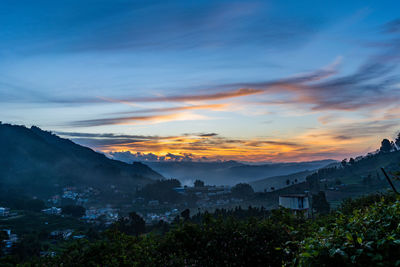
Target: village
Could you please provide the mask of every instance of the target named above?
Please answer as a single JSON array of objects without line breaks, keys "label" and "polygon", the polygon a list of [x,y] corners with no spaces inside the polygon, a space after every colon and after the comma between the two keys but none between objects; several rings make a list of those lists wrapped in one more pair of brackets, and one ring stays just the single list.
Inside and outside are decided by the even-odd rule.
[{"label": "village", "polygon": [[[95,202],[96,197],[103,192],[93,187],[80,188],[74,187],[67,187],[63,188],[60,194],[54,195],[47,200],[46,207],[40,211],[43,215],[64,218],[74,217],[82,223],[105,229],[109,227],[120,219],[128,216],[129,212],[135,211],[144,221],[146,225],[150,226],[155,225],[162,221],[166,223],[171,223],[178,218],[183,210],[190,209],[197,212],[214,210],[214,209],[239,206],[245,202],[245,196],[238,195],[235,191],[236,189],[229,186],[217,186],[205,185],[201,182],[190,186],[185,186],[173,187],[171,192],[174,192],[181,196],[184,201],[177,203],[171,203],[154,199],[137,196],[133,198],[130,202],[120,207],[109,204],[104,204],[100,205]],[[290,209],[295,213],[302,213],[308,218],[312,212],[310,208],[311,204],[307,192],[305,194],[285,195],[279,196],[279,206]],[[70,227],[59,227],[48,232],[48,240],[69,240],[86,238],[86,235]],[[0,229],[0,232],[5,233],[3,251],[6,255],[18,241],[18,235],[11,229]],[[6,207],[0,207],[0,218],[7,218],[11,219],[19,216],[19,211],[12,211]],[[51,256],[52,251],[41,251],[42,256]],[[118,194],[118,189],[115,185],[110,187],[113,193]],[[192,204],[188,203],[187,199],[196,199]],[[78,213],[71,211],[71,207],[77,209]],[[42,222],[47,225],[47,221]]]}]

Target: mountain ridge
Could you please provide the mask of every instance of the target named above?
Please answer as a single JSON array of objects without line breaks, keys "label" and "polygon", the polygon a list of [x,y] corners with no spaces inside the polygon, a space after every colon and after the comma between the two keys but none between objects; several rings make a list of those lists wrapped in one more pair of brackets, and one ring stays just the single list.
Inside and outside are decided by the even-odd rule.
[{"label": "mountain ridge", "polygon": [[163,179],[164,177],[146,165],[141,163],[129,164],[108,158],[102,154],[74,143],[70,140],[61,138],[50,132],[42,130],[34,125],[30,128],[22,126],[7,124],[0,124],[0,182],[5,189],[14,188],[14,189],[23,188],[32,195],[47,196],[56,192],[58,187],[79,185],[80,186],[92,186],[103,188],[116,184],[129,190],[133,190],[137,187],[151,182],[157,179]]},{"label": "mountain ridge", "polygon": [[[206,183],[214,185],[233,185],[237,183],[245,182],[249,183],[261,179],[277,176],[288,175],[294,173],[309,170],[309,171],[319,169],[337,161],[326,159],[328,160],[322,160],[306,162],[271,163],[255,164],[247,164],[235,161],[209,162],[181,161],[164,161],[144,162],[149,166],[166,177],[179,179],[183,183],[190,183],[197,179],[204,180]],[[129,162],[133,161],[125,157],[118,158],[118,153],[113,153],[113,159],[122,160]]]}]

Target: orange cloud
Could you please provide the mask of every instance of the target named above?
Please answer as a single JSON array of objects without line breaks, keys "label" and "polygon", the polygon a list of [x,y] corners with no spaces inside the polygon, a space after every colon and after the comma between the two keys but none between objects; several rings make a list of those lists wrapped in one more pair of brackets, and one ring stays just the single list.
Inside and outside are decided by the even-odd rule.
[{"label": "orange cloud", "polygon": [[182,120],[194,120],[205,119],[206,117],[200,115],[185,113],[178,114],[155,115],[145,116],[131,116],[123,117],[103,118],[99,119],[83,120],[72,122],[68,125],[76,127],[89,127],[107,125],[128,125],[137,124],[141,122],[158,123],[171,121]]},{"label": "orange cloud", "polygon": [[252,95],[259,94],[264,91],[260,89],[244,88],[240,88],[235,90],[220,92],[209,94],[197,94],[193,95],[173,96],[150,97],[136,98],[128,98],[122,101],[139,102],[180,102],[195,101],[218,100]]}]

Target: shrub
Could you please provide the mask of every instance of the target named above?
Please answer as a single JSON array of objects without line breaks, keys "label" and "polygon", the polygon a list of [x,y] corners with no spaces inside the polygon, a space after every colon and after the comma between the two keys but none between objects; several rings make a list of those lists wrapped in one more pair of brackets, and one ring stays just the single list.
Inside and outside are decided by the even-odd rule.
[{"label": "shrub", "polygon": [[298,257],[297,262],[299,266],[400,266],[400,201],[395,201],[389,204],[383,196],[380,201],[376,202],[369,206],[353,210],[352,214],[347,215],[341,212],[336,212],[333,217],[335,218],[331,223],[323,226],[319,229],[315,229],[312,235],[301,243],[301,251]]}]

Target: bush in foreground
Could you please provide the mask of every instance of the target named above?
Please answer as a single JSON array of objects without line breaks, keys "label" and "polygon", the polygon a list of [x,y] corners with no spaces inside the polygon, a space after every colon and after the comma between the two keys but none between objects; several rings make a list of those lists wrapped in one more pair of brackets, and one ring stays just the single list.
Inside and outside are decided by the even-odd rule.
[{"label": "bush in foreground", "polygon": [[310,237],[301,242],[301,251],[297,259],[298,266],[400,266],[400,201],[391,202],[383,197],[378,201],[365,208],[362,201],[358,200],[360,208],[354,208],[351,214],[347,215],[339,211],[334,213],[334,219],[332,222],[314,230]]}]

